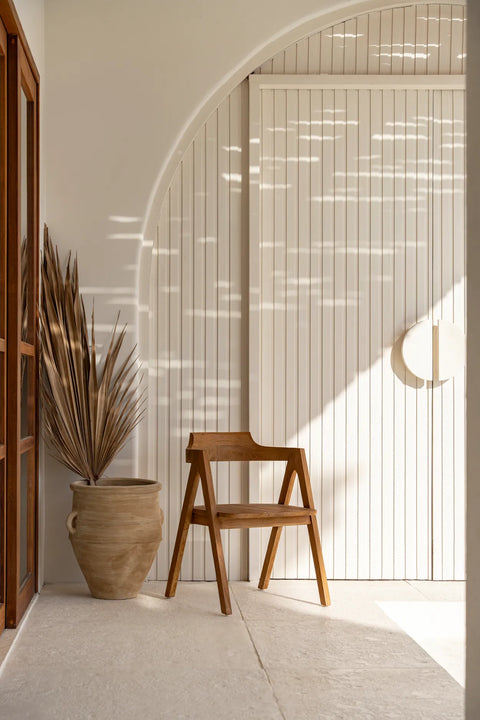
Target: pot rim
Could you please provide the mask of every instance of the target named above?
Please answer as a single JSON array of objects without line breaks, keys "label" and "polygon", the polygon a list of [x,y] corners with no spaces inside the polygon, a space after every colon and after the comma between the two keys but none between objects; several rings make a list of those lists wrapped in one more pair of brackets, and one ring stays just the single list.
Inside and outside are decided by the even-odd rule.
[{"label": "pot rim", "polygon": [[100,478],[102,484],[90,485],[87,480],[83,479],[77,480],[70,484],[71,491],[82,492],[88,492],[92,491],[105,492],[109,491],[122,492],[134,491],[144,493],[151,493],[158,492],[162,486],[160,482],[154,480],[135,478],[111,477],[113,478]]}]

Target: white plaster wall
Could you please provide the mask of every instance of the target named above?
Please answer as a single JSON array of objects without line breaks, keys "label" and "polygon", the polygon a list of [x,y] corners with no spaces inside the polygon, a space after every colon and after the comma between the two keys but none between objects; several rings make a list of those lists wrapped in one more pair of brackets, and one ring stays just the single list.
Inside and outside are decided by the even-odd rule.
[{"label": "white plaster wall", "polygon": [[[15,6],[28,43],[40,75],[40,178],[39,189],[40,201],[39,205],[40,217],[40,228],[42,228],[46,215],[46,154],[45,150],[46,128],[45,97],[46,93],[45,52],[45,0],[15,0]],[[39,588],[44,584],[44,554],[43,550],[45,543],[45,498],[44,475],[44,450],[43,443],[40,443],[39,474]]]}]

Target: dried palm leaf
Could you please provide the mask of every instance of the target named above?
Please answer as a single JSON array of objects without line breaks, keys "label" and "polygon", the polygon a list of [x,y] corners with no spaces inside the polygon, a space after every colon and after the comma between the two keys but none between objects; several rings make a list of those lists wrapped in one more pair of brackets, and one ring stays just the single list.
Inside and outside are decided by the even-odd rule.
[{"label": "dried palm leaf", "polygon": [[41,393],[44,411],[44,436],[49,447],[58,461],[94,485],[125,444],[130,434],[142,418],[144,410],[143,394],[138,392],[139,378],[134,348],[119,365],[118,361],[127,329],[118,330],[118,316],[103,362],[98,362],[94,325],[94,312],[92,318],[91,340],[89,336],[84,305],[79,289],[77,261],[68,257],[64,276],[58,254],[54,248],[45,225],[43,258],[41,271],[42,279],[40,314],[41,360]]}]

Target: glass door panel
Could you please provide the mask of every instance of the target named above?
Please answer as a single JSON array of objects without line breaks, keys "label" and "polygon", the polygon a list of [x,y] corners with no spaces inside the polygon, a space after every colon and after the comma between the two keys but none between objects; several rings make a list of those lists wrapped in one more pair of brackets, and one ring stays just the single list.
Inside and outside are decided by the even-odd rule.
[{"label": "glass door panel", "polygon": [[35,371],[34,358],[30,356],[22,354],[21,361],[21,421],[20,436],[22,439],[34,435],[35,410],[35,405],[32,390],[35,383]]},{"label": "glass door panel", "polygon": [[36,491],[37,485],[38,371],[37,324],[38,265],[37,248],[38,244],[37,121],[37,85],[17,37],[10,37],[8,49],[8,98],[9,142],[16,151],[11,153],[12,160],[9,164],[8,203],[8,314],[7,335],[9,346],[7,369],[7,408],[9,420],[7,427],[7,479],[8,495],[7,518],[7,593],[6,622],[9,627],[17,626],[36,589]]}]

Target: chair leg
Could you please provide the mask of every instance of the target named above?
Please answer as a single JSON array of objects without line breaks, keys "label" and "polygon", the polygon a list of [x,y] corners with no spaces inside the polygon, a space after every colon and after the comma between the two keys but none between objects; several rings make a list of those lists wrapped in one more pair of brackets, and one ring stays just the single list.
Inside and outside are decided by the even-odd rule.
[{"label": "chair leg", "polygon": [[278,546],[281,534],[282,526],[277,526],[272,528],[263,566],[258,585],[258,589],[267,589],[268,587]]},{"label": "chair leg", "polygon": [[[258,586],[260,590],[268,587],[279,542],[282,530],[282,526],[272,527],[272,529]],[[296,471],[294,463],[291,459],[287,463],[278,502],[280,504],[289,504],[292,493]]]},{"label": "chair leg", "polygon": [[308,526],[308,530],[312,554],[313,558],[317,581],[321,604],[324,606],[329,606],[331,602],[329,592],[322,552],[317,520],[315,515],[311,515],[311,522]]},{"label": "chair leg", "polygon": [[175,545],[170,567],[165,593],[166,598],[175,596],[176,589],[190,523],[192,512],[200,478],[196,465],[192,464],[190,471],[179,523]]},{"label": "chair leg", "polygon": [[226,569],[220,530],[216,515],[216,504],[210,465],[203,455],[200,470],[204,498],[207,515],[209,531],[219,596],[221,612],[226,615],[232,614]]},{"label": "chair leg", "polygon": [[220,529],[214,519],[209,526],[209,530],[215,569],[221,609],[221,612],[226,615],[231,615],[232,613],[226,569],[220,532]]},{"label": "chair leg", "polygon": [[[308,530],[311,548],[321,603],[324,607],[330,605],[330,598],[323,558],[317,520],[316,516],[312,515],[308,526]],[[298,465],[298,475],[300,488],[304,507],[314,509],[314,504],[309,473],[304,449],[299,449]]]}]

